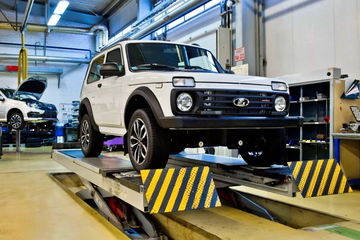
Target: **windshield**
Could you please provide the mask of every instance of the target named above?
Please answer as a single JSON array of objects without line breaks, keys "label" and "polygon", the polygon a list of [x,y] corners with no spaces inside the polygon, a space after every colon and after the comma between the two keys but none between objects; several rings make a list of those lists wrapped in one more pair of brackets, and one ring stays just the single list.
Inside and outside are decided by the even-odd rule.
[{"label": "windshield", "polygon": [[219,66],[212,54],[208,51],[204,49],[196,47],[173,44],[159,43],[131,43],[127,45],[127,49],[129,58],[129,66],[131,71],[155,69],[156,70],[170,70],[191,71],[214,72],[221,72],[223,71]]},{"label": "windshield", "polygon": [[8,98],[13,98],[15,90],[11,89],[8,89],[0,88],[0,91]]},{"label": "windshield", "polygon": [[29,99],[34,100],[38,100],[37,96],[35,95],[37,94],[26,92],[24,92],[18,91],[14,97],[15,100],[24,100]]}]

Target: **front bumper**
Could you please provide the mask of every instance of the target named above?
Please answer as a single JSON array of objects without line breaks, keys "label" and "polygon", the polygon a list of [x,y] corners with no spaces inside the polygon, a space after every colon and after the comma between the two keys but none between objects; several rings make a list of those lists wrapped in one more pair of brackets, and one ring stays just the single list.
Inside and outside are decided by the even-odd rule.
[{"label": "front bumper", "polygon": [[43,111],[32,111],[27,113],[27,118],[24,119],[27,121],[35,122],[52,121],[57,121],[57,112],[55,111],[47,111],[41,110]]},{"label": "front bumper", "polygon": [[281,128],[298,127],[302,126],[304,118],[296,116],[280,117],[214,117],[208,118],[190,117],[178,116],[176,117],[164,117],[159,119],[159,123],[162,128],[183,129],[244,129],[253,128],[257,129],[268,128]]}]

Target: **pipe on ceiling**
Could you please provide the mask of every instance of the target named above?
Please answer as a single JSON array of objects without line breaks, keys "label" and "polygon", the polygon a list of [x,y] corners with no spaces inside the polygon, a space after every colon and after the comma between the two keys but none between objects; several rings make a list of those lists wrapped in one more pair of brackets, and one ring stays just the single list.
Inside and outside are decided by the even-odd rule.
[{"label": "pipe on ceiling", "polygon": [[167,23],[171,20],[175,19],[183,14],[207,1],[205,0],[190,0],[184,3],[184,4],[167,15],[163,18],[149,24],[147,27],[143,28],[131,35],[125,37],[132,39],[138,39],[156,30],[161,27]]},{"label": "pipe on ceiling", "polygon": [[[107,45],[108,41],[108,30],[106,26],[97,24],[93,26],[90,28],[86,28],[64,27],[60,27],[55,26],[53,27],[49,27],[46,25],[28,24],[27,26],[27,30],[29,31],[42,32],[47,31],[52,32],[56,32],[74,34],[79,34],[96,35],[96,43],[97,41],[96,48],[98,50]],[[10,30],[14,30],[13,29],[10,23],[4,22],[0,22],[0,29]]]},{"label": "pipe on ceiling", "polygon": [[28,1],[24,15],[24,19],[22,24],[21,31],[23,34],[26,30],[27,24],[30,14],[32,8],[34,3],[34,0],[28,0]]},{"label": "pipe on ceiling", "polygon": [[108,36],[109,36],[107,27],[103,25],[99,25],[97,24],[93,26],[89,29],[89,32],[97,34],[96,35],[96,51],[98,51],[103,47],[107,45],[108,41]]},{"label": "pipe on ceiling", "polygon": [[[53,62],[72,63],[76,63],[80,64],[84,63],[88,64],[90,61],[90,59],[82,58],[70,58],[66,57],[50,56],[28,56],[28,60],[31,61],[42,61]],[[0,60],[18,60],[18,56],[19,57],[17,54],[0,54]]]},{"label": "pipe on ceiling", "polygon": [[[86,28],[82,28],[62,27],[49,27],[45,25],[29,24],[27,26],[27,30],[30,31],[39,32],[50,31],[66,33],[81,34],[94,34],[94,33],[89,31],[90,29]],[[10,24],[6,22],[0,22],[0,29],[9,30],[13,30]]]}]

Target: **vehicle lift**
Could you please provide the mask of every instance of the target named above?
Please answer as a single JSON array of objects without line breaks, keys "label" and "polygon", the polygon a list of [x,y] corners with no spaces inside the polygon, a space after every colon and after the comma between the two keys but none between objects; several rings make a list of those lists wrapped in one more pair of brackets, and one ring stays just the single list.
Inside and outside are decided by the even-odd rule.
[{"label": "vehicle lift", "polygon": [[[102,216],[132,239],[167,239],[157,231],[149,214],[193,210],[191,209],[208,208],[221,206],[220,199],[228,204],[230,195],[239,202],[234,207],[241,207],[270,220],[275,220],[266,209],[252,201],[237,191],[230,189],[234,186],[245,186],[288,196],[295,197],[300,188],[296,178],[292,174],[292,170],[298,167],[275,165],[269,168],[258,168],[249,166],[242,159],[205,154],[195,154],[183,153],[170,155],[168,163],[165,169],[149,170],[143,170],[139,173],[134,170],[129,160],[118,157],[106,156],[102,155],[97,158],[84,158],[81,149],[61,149],[52,151],[52,158],[72,172],[63,174],[77,175],[85,187],[80,191],[76,192],[77,197],[85,201],[92,200],[98,211]],[[55,176],[63,173],[50,173],[49,175],[58,183]],[[110,204],[110,200],[116,199],[115,205],[121,206],[114,210],[114,202]],[[350,187],[344,185],[343,192],[351,191]],[[188,181],[188,184],[181,184],[184,180]],[[329,162],[336,167],[337,163]],[[341,183],[341,179],[334,181]],[[308,164],[304,161],[300,164]],[[193,184],[189,187],[189,181]],[[140,229],[141,233],[134,229]],[[326,162],[321,164],[326,166]]]}]

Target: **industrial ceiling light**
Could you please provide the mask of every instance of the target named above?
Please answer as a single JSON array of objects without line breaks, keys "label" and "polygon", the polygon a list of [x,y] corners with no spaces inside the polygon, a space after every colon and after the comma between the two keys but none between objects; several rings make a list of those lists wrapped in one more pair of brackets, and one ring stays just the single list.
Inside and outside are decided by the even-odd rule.
[{"label": "industrial ceiling light", "polygon": [[55,14],[53,14],[50,18],[47,24],[49,26],[55,26],[57,24],[61,17],[61,15]]},{"label": "industrial ceiling light", "polygon": [[53,14],[55,14],[62,15],[65,11],[67,8],[69,4],[70,3],[66,0],[62,0],[60,1],[59,1],[55,9]]},{"label": "industrial ceiling light", "polygon": [[67,8],[69,4],[69,1],[65,0],[60,0],[62,1],[59,1],[54,11],[47,24],[49,26],[55,26],[58,22],[60,20],[61,16],[65,11]]}]

